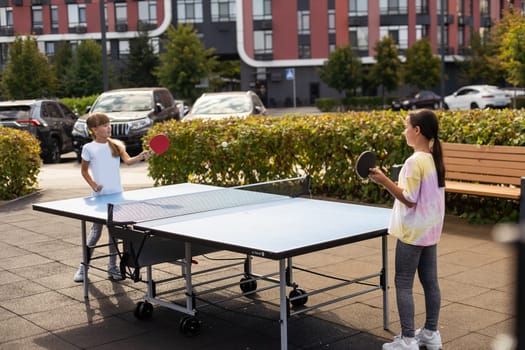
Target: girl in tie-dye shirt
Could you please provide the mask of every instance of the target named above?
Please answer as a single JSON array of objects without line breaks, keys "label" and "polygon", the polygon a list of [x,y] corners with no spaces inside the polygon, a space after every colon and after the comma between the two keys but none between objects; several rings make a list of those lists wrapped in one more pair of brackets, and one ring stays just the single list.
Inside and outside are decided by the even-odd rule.
[{"label": "girl in tie-dye shirt", "polygon": [[[420,345],[432,349],[442,349],[442,342],[438,327],[438,323],[441,298],[437,274],[437,247],[443,227],[445,194],[444,168],[441,144],[438,137],[439,124],[436,116],[431,110],[420,110],[409,114],[406,119],[404,134],[408,145],[415,151],[405,162],[401,170],[397,184],[384,175],[379,168],[370,169],[370,178],[375,182],[384,186],[395,198],[389,226],[389,233],[397,238],[395,265],[395,282],[397,302],[401,326],[401,335],[394,338],[393,342],[384,344],[382,350],[396,350],[401,349],[418,350]],[[425,294],[426,316],[424,327],[416,331],[414,325],[413,282],[417,270]]]}]

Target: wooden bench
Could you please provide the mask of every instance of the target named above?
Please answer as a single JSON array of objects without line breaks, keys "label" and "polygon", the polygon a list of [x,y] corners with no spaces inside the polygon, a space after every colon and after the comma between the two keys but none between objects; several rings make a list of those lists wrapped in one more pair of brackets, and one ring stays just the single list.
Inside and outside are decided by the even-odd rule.
[{"label": "wooden bench", "polygon": [[446,175],[446,192],[461,193],[470,195],[494,197],[518,200],[520,205],[520,221],[525,222],[525,147],[462,144],[442,142]]}]

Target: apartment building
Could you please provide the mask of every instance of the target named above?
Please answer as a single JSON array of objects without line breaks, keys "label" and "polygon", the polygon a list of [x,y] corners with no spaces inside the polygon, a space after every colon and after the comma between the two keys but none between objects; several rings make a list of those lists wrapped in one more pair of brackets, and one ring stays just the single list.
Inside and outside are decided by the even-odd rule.
[{"label": "apartment building", "polygon": [[16,34],[32,34],[36,37],[40,50],[47,55],[53,55],[58,42],[66,40],[74,44],[89,38],[106,43],[108,59],[117,65],[124,60],[129,52],[129,40],[136,36],[139,26],[146,26],[157,50],[162,50],[159,40],[170,24],[189,23],[194,25],[206,47],[214,47],[223,59],[241,59],[241,88],[255,90],[269,106],[301,105],[312,105],[317,97],[339,96],[336,91],[328,87],[319,79],[316,70],[336,47],[349,44],[358,52],[364,64],[373,64],[374,45],[386,34],[395,39],[401,54],[420,38],[428,37],[435,53],[444,59],[448,79],[446,86],[447,93],[457,87],[455,60],[469,53],[470,37],[473,32],[486,35],[505,9],[512,5],[517,10],[524,11],[525,0],[277,0],[111,0],[34,0],[0,0],[0,67],[6,64],[8,57],[8,44],[13,41]]}]

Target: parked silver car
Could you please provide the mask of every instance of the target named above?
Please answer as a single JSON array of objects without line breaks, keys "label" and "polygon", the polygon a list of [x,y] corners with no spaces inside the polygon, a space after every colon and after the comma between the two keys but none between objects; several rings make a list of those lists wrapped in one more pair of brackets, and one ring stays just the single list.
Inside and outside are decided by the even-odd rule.
[{"label": "parked silver car", "polygon": [[472,85],[468,86],[465,86],[459,89],[451,95],[444,97],[444,108],[453,110],[456,109],[474,109],[497,108],[505,108],[510,106],[511,102],[511,98],[503,91],[496,86],[488,85]]},{"label": "parked silver car", "polygon": [[246,117],[252,115],[266,115],[266,108],[256,93],[249,91],[228,91],[230,92],[206,93],[202,94],[196,101],[188,114],[183,120],[189,120],[201,118],[212,119],[218,119],[232,117]]}]

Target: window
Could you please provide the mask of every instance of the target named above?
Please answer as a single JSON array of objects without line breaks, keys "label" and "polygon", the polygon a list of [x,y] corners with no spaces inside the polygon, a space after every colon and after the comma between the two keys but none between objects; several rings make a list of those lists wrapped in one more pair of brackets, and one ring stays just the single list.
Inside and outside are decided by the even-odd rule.
[{"label": "window", "polygon": [[419,14],[428,14],[428,0],[416,0],[416,13]]},{"label": "window", "polygon": [[58,7],[56,5],[52,5],[50,9],[50,18],[51,28],[54,29],[58,29],[59,25]]},{"label": "window", "polygon": [[69,27],[82,26],[87,26],[86,15],[86,9],[85,4],[68,4],[68,21]]},{"label": "window", "polygon": [[303,44],[298,46],[298,54],[300,59],[304,59],[311,58],[311,46],[308,44]]},{"label": "window", "polygon": [[298,11],[298,34],[310,34],[310,11]]},{"label": "window", "polygon": [[272,18],[271,4],[271,0],[252,0],[253,12],[253,19],[256,20],[271,20]]},{"label": "window", "polygon": [[428,26],[422,25],[416,25],[416,40],[429,37],[428,36]]},{"label": "window", "polygon": [[392,38],[399,49],[404,49],[408,48],[408,26],[384,26],[380,27],[380,38],[387,36]]},{"label": "window", "polygon": [[349,31],[350,39],[350,44],[353,50],[368,50],[368,28],[366,27],[351,27]]},{"label": "window", "polygon": [[130,51],[130,47],[129,40],[119,40],[119,56],[125,56],[129,55]]},{"label": "window", "polygon": [[407,0],[380,0],[380,13],[383,14],[407,14]]},{"label": "window", "polygon": [[211,18],[212,22],[230,22],[236,20],[236,2],[233,0],[211,0]]},{"label": "window", "polygon": [[13,28],[13,12],[12,8],[8,7],[9,8],[0,8],[0,28]]},{"label": "window", "polygon": [[366,16],[368,13],[368,1],[366,0],[349,0],[349,16]]},{"label": "window", "polygon": [[45,52],[46,56],[54,56],[55,52],[55,42],[45,42]]},{"label": "window", "polygon": [[335,19],[335,11],[334,9],[330,9],[329,11],[328,9],[328,33],[333,34],[336,32]]},{"label": "window", "polygon": [[490,17],[490,4],[489,0],[481,0],[480,3],[480,15],[483,17]]},{"label": "window", "polygon": [[203,11],[202,0],[178,0],[177,3],[177,8],[178,22],[185,23],[203,23]]},{"label": "window", "polygon": [[32,6],[32,26],[33,28],[40,27],[40,28],[43,27],[43,21],[42,10],[42,6]]},{"label": "window", "polygon": [[149,0],[147,1],[139,1],[138,4],[138,17],[140,22],[144,23],[153,24],[157,24],[157,5],[156,1]]},{"label": "window", "polygon": [[272,31],[254,31],[254,50],[255,54],[265,54],[272,53],[273,48],[272,43]]},{"label": "window", "polygon": [[115,18],[116,24],[127,24],[127,4],[125,3],[117,2],[119,3],[115,3]]}]

